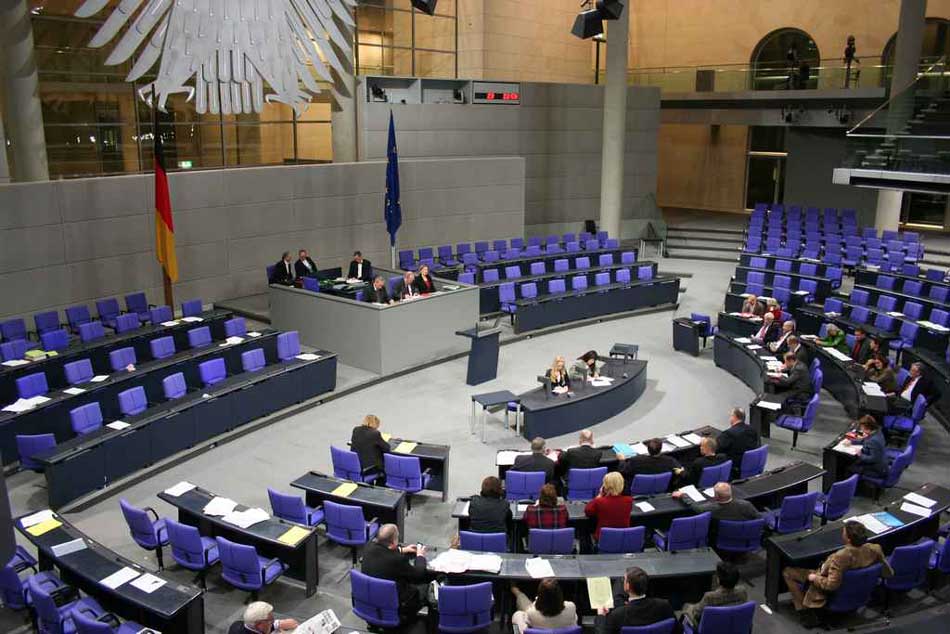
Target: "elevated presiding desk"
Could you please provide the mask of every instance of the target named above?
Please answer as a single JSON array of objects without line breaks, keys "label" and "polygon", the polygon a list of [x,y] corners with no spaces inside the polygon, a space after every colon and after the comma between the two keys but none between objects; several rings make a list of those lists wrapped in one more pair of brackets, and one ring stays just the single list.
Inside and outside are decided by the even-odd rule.
[{"label": "elevated presiding desk", "polygon": [[[205,631],[203,593],[199,588],[178,582],[163,574],[146,569],[138,563],[125,558],[92,539],[59,515],[53,515],[51,519],[37,524],[31,513],[15,520],[16,529],[37,549],[39,569],[45,570],[56,569],[59,576],[64,582],[95,598],[104,608],[118,615],[124,620],[130,620],[165,633],[200,634]],[[113,588],[103,585],[102,580],[125,568],[135,572],[135,577]],[[154,581],[162,584],[149,593],[142,589],[135,582]],[[76,550],[65,554],[56,554],[60,546],[71,542]],[[23,520],[29,520],[30,526],[24,527]]]},{"label": "elevated presiding desk", "polygon": [[381,524],[390,523],[397,525],[401,535],[405,535],[406,493],[399,490],[341,479],[315,471],[310,471],[291,482],[290,486],[304,491],[306,504],[312,507],[316,507],[327,501],[359,507],[363,510],[364,519],[368,521],[376,521]]},{"label": "elevated presiding desk", "polygon": [[[479,319],[479,287],[434,277],[439,292],[389,305],[373,304],[331,294],[272,284],[269,289],[272,325],[278,329],[298,331],[302,343],[314,347],[335,350],[343,363],[378,374],[389,374],[468,351],[470,342],[456,335],[457,331],[471,328]],[[387,279],[401,272],[377,269],[377,273]]]},{"label": "elevated presiding desk", "polygon": [[172,455],[271,413],[334,389],[336,382],[336,356],[322,350],[314,360],[296,358],[285,362],[275,362],[275,352],[266,356],[272,362],[260,370],[235,374],[214,385],[201,387],[199,382],[188,382],[192,389],[180,398],[159,403],[137,415],[123,418],[126,427],[116,429],[105,425],[93,432],[64,441],[47,452],[33,456],[42,465],[48,488],[49,503],[52,508],[59,508],[72,501]]},{"label": "elevated presiding desk", "polygon": [[18,459],[15,437],[20,434],[53,433],[58,443],[64,442],[75,435],[71,428],[70,411],[85,404],[98,402],[105,422],[122,418],[118,400],[119,393],[136,386],[142,386],[150,403],[165,401],[162,380],[173,374],[182,372],[188,385],[197,386],[201,384],[198,366],[207,361],[218,358],[224,359],[228,375],[242,373],[241,354],[259,347],[271,362],[276,361],[276,331],[266,329],[244,337],[242,341],[230,344],[216,339],[208,346],[197,349],[184,348],[172,356],[161,359],[152,359],[151,352],[140,358],[133,371],[107,369],[88,382],[50,392],[45,397],[50,399],[24,412],[0,411],[0,452],[6,465]]},{"label": "elevated presiding desk", "polygon": [[[203,536],[224,538],[237,543],[254,546],[260,556],[277,559],[288,566],[283,575],[304,584],[307,598],[315,594],[318,583],[318,553],[316,528],[307,527],[272,516],[245,528],[226,520],[226,516],[212,515],[205,511],[208,504],[219,496],[198,486],[179,495],[172,495],[167,491],[159,492],[158,497],[178,510],[178,522],[196,527]],[[232,508],[237,511],[246,511],[248,507],[238,504]]]},{"label": "elevated presiding desk", "polygon": [[148,325],[120,334],[108,335],[101,339],[84,343],[76,343],[52,356],[24,364],[12,366],[7,362],[0,364],[0,404],[5,405],[18,399],[15,384],[17,378],[37,372],[44,372],[50,389],[67,387],[64,366],[68,363],[82,359],[89,359],[95,373],[104,374],[110,371],[109,353],[119,348],[133,347],[138,359],[152,358],[148,343],[157,337],[173,336],[177,350],[189,348],[187,331],[197,327],[208,326],[214,339],[224,339],[224,321],[232,317],[232,312],[224,310],[210,310],[196,316],[170,321],[168,326],[160,324]]}]

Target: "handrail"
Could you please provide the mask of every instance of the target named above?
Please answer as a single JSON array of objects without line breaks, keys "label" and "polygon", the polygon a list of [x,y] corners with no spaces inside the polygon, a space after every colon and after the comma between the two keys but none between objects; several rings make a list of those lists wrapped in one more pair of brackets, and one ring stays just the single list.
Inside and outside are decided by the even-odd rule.
[{"label": "handrail", "polygon": [[846,132],[846,136],[852,136],[855,131],[888,106],[898,98],[902,96],[919,82],[923,78],[933,71],[937,66],[946,62],[946,56],[941,56],[938,60],[921,73],[917,72],[913,81],[903,88],[896,94],[892,94],[886,101],[873,110],[854,126]]}]

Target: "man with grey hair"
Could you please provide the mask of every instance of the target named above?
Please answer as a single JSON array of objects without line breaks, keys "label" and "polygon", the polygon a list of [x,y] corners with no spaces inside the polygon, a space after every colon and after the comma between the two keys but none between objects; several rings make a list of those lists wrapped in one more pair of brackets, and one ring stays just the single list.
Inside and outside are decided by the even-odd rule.
[{"label": "man with grey hair", "polygon": [[[747,500],[734,498],[730,484],[726,482],[718,482],[713,487],[714,495],[713,499],[695,503],[700,512],[710,511],[713,520],[744,521],[760,518],[759,511]],[[671,494],[673,498],[680,499],[690,506],[694,504],[689,496],[686,496],[678,489]]]},{"label": "man with grey hair", "polygon": [[517,456],[511,469],[522,472],[532,472],[543,471],[545,474],[545,482],[556,483],[555,478],[555,464],[553,460],[548,457],[545,446],[545,440],[540,437],[535,437],[531,442],[531,454]]},{"label": "man with grey hair", "polygon": [[910,365],[908,376],[899,387],[896,393],[887,395],[890,413],[906,413],[912,410],[914,403],[918,396],[923,396],[929,401],[933,394],[933,389],[929,379],[922,374],[923,366],[920,362],[915,362]]},{"label": "man with grey hair", "polygon": [[788,349],[788,339],[795,335],[796,325],[793,320],[789,319],[782,323],[780,334],[776,340],[768,344],[769,349],[779,355],[784,354]]},{"label": "man with grey hair", "polygon": [[600,467],[603,455],[603,451],[594,446],[594,435],[590,429],[583,429],[579,435],[578,446],[569,449],[561,454],[557,464],[557,472],[560,478],[566,478],[570,469],[587,469]]},{"label": "man with grey hair", "polygon": [[363,558],[361,572],[372,577],[396,582],[400,606],[400,618],[404,623],[414,617],[424,605],[426,573],[427,566],[425,557],[426,549],[424,545],[399,546],[399,528],[394,524],[385,524],[380,527],[374,540],[365,547]]},{"label": "man with grey hair", "polygon": [[717,439],[719,453],[723,454],[729,459],[733,461],[733,477],[738,477],[739,470],[741,465],[742,457],[746,451],[760,447],[761,441],[760,434],[751,426],[746,424],[746,416],[744,410],[738,407],[731,410],[729,421],[729,428],[721,432]]},{"label": "man with grey hair", "polygon": [[275,619],[273,605],[261,601],[256,601],[251,603],[245,608],[242,620],[232,623],[228,630],[228,634],[245,634],[249,633],[269,634],[273,632],[292,631],[298,627],[298,622],[293,619]]}]

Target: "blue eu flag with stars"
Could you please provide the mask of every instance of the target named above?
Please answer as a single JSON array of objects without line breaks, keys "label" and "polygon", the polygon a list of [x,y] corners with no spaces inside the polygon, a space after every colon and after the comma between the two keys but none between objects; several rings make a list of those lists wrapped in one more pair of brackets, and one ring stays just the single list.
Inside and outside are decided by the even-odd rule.
[{"label": "blue eu flag with stars", "polygon": [[395,246],[396,236],[402,220],[401,214],[398,160],[393,114],[391,110],[390,115],[387,154],[386,188],[384,210],[384,215],[391,246]]}]

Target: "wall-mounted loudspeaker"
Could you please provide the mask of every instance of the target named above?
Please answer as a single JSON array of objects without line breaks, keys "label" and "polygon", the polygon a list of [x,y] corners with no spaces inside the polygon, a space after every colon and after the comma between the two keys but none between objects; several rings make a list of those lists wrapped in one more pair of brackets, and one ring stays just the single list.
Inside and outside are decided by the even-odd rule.
[{"label": "wall-mounted loudspeaker", "polygon": [[437,2],[437,0],[411,0],[411,5],[418,10],[425,13],[429,15],[434,15]]}]

